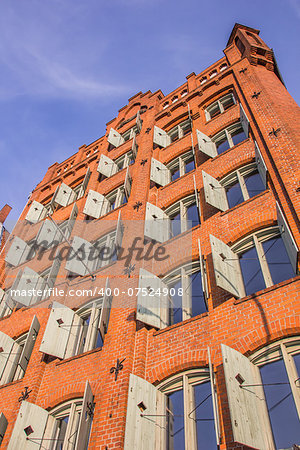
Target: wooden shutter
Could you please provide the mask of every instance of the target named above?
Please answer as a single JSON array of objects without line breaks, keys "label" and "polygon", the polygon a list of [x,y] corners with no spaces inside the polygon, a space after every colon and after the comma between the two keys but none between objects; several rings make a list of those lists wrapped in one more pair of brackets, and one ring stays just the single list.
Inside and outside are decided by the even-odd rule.
[{"label": "wooden shutter", "polygon": [[53,304],[48,320],[42,341],[39,351],[49,355],[63,359],[64,358],[72,325],[74,316],[75,315],[74,311],[66,306],[61,304],[57,302],[53,302]]},{"label": "wooden shutter", "polygon": [[69,186],[64,183],[62,183],[56,193],[55,199],[55,203],[60,205],[64,207],[71,203],[72,203],[76,196],[75,192]]},{"label": "wooden shutter", "polygon": [[59,256],[59,251],[57,251],[56,255],[52,263],[52,265],[46,282],[47,288],[53,288],[55,284],[60,267],[61,263],[61,260]]},{"label": "wooden shutter", "polygon": [[244,287],[241,274],[239,261],[238,256],[222,241],[211,235],[210,236],[210,240],[212,251],[212,255],[215,274],[216,282],[217,286],[221,287],[236,297],[243,297],[245,294]]},{"label": "wooden shutter", "polygon": [[142,126],[142,122],[140,114],[140,111],[137,112],[136,121],[136,126],[139,133],[141,132]]},{"label": "wooden shutter", "polygon": [[92,420],[92,415],[90,411],[93,407],[93,395],[88,379],[86,383],[81,412],[78,427],[77,438],[74,450],[82,450],[87,448],[89,437],[90,428]]},{"label": "wooden shutter", "polygon": [[158,207],[148,202],[147,201],[146,208],[144,234],[145,236],[158,242],[164,242],[168,240],[170,236],[170,220],[167,214],[162,210]]},{"label": "wooden shutter", "polygon": [[19,360],[19,364],[20,366],[24,371],[25,372],[28,365],[29,360],[33,350],[36,339],[37,336],[40,328],[40,324],[36,315],[33,318],[23,349]]},{"label": "wooden shutter", "polygon": [[83,213],[94,218],[98,218],[102,215],[106,214],[107,202],[108,202],[104,195],[92,190],[89,190],[85,205],[83,211]]},{"label": "wooden shutter", "polygon": [[207,203],[217,208],[222,211],[228,210],[228,205],[226,193],[225,189],[218,180],[213,177],[202,170],[203,183],[204,187],[205,199]]},{"label": "wooden shutter", "polygon": [[66,262],[65,269],[71,272],[79,275],[84,276],[88,273],[86,267],[83,265],[82,260],[88,267],[92,268],[92,262],[88,259],[91,251],[94,249],[91,243],[78,236],[74,236],[72,242],[72,249],[68,257]]},{"label": "wooden shutter", "polygon": [[36,242],[38,246],[42,246],[44,248],[49,248],[55,241],[57,242],[61,242],[61,236],[55,225],[51,220],[47,219],[41,224],[41,225],[38,232],[36,240]]},{"label": "wooden shutter", "polygon": [[77,354],[78,352],[78,346],[83,329],[84,322],[82,318],[78,315],[75,312],[73,318],[69,333],[69,336],[67,344],[65,353],[64,358],[68,358],[73,356]]},{"label": "wooden shutter", "polygon": [[28,222],[35,223],[45,218],[47,214],[47,209],[40,203],[35,200],[34,200],[31,205],[27,214],[25,218]]},{"label": "wooden shutter", "polygon": [[132,180],[130,173],[129,167],[127,167],[126,176],[125,175],[124,189],[127,200],[128,200],[131,192]]},{"label": "wooden shutter", "polygon": [[16,266],[21,264],[26,261],[31,249],[29,245],[27,243],[17,236],[13,238],[13,240],[5,257],[5,262],[11,264],[12,266]]},{"label": "wooden shutter", "polygon": [[[23,271],[18,273],[19,279],[16,278],[16,282],[13,287],[11,291],[11,298],[21,304],[28,306],[33,303],[39,300],[42,296],[34,296],[32,291],[33,289],[38,290],[43,290],[45,286],[46,281],[36,272],[29,267],[25,267]],[[21,292],[12,293],[12,290],[16,290]]]},{"label": "wooden shutter", "polygon": [[117,254],[120,248],[121,248],[123,236],[124,230],[124,226],[121,217],[121,211],[119,211],[117,224],[115,238],[115,246]]},{"label": "wooden shutter", "polygon": [[[78,215],[78,208],[76,202],[73,206],[70,216],[68,220],[67,228],[64,232],[65,238],[69,238],[73,229],[76,219]],[[63,240],[63,239],[61,236],[61,240]]]},{"label": "wooden shutter", "polygon": [[164,148],[171,144],[171,139],[169,135],[163,130],[156,126],[154,126],[154,131],[153,140],[154,144],[156,144],[161,147],[165,147]]},{"label": "wooden shutter", "polygon": [[8,422],[4,414],[2,412],[0,415],[0,447],[2,442],[7,428]]},{"label": "wooden shutter", "polygon": [[209,364],[210,380],[212,399],[213,410],[216,438],[216,442],[219,449],[220,439],[220,427],[218,410],[218,406],[217,393],[215,377],[213,365],[212,366],[211,359],[210,350],[208,346],[208,360]]},{"label": "wooden shutter", "polygon": [[153,158],[151,160],[151,171],[150,180],[157,184],[161,186],[165,186],[166,184],[170,183],[171,179],[171,176],[170,171],[164,164],[157,160]]},{"label": "wooden shutter", "polygon": [[132,146],[131,149],[133,156],[134,160],[136,159],[138,147],[136,141],[136,134],[133,138]]},{"label": "wooden shutter", "polygon": [[259,149],[257,142],[255,140],[255,157],[257,168],[263,183],[264,187],[267,188],[267,173],[268,171],[264,160]]},{"label": "wooden shutter", "polygon": [[15,342],[11,337],[0,331],[0,350],[1,348],[0,357],[0,377],[2,383],[2,378],[9,358],[13,347],[15,343]]},{"label": "wooden shutter", "polygon": [[[243,355],[237,351],[225,345],[221,344],[224,372],[232,426],[234,441],[253,448],[271,450],[275,449],[267,411],[259,368],[253,364]],[[253,385],[248,387],[246,385]]]},{"label": "wooden shutter", "polygon": [[240,119],[242,127],[247,138],[249,137],[249,121],[243,107],[240,102]]},{"label": "wooden shutter", "polygon": [[57,192],[59,191],[60,187],[61,186],[57,186],[50,202],[49,209],[49,213],[51,214],[53,213],[55,208],[56,202],[55,203]]},{"label": "wooden shutter", "polygon": [[109,279],[110,278],[106,278],[105,290],[103,300],[100,316],[99,325],[99,330],[103,341],[108,328],[108,324],[110,313],[112,301],[112,297],[110,288]]},{"label": "wooden shutter", "polygon": [[197,135],[198,147],[200,151],[213,158],[214,157],[218,155],[215,143],[207,136],[203,133],[197,129],[196,131]]},{"label": "wooden shutter", "polygon": [[287,222],[280,207],[276,201],[277,220],[281,235],[283,241],[295,274],[297,274],[298,248]]},{"label": "wooden shutter", "polygon": [[20,356],[22,350],[20,345],[18,343],[14,342],[9,355],[8,354],[7,362],[1,377],[1,384],[5,384],[10,382],[14,380],[13,379],[17,369],[18,363]]},{"label": "wooden shutter", "polygon": [[103,154],[101,154],[97,170],[98,172],[106,177],[109,177],[113,175],[118,172],[118,167],[116,163],[114,163],[114,161],[107,156]]},{"label": "wooden shutter", "polygon": [[[162,311],[162,308],[166,309],[168,305],[164,304],[163,299],[166,299],[162,296],[162,289],[167,286],[160,280],[160,278],[142,268],[141,267],[139,274],[139,292],[137,298],[137,311],[136,318],[140,321],[156,328],[160,328],[167,325],[166,323],[162,323],[162,314],[166,311]],[[157,295],[159,291],[161,295]]]},{"label": "wooden shutter", "polygon": [[82,183],[82,185],[78,194],[78,197],[76,198],[81,198],[85,193],[88,185],[91,174],[91,172],[90,168],[88,168],[86,174]]},{"label": "wooden shutter", "polygon": [[201,208],[200,204],[199,195],[197,190],[196,181],[195,175],[193,175],[194,188],[195,196],[195,200],[198,211],[199,219],[199,224],[201,220]]},{"label": "wooden shutter", "polygon": [[206,269],[205,265],[205,261],[204,261],[201,249],[200,241],[198,238],[199,257],[200,266],[201,274],[202,287],[205,301],[207,301],[207,300],[209,296],[208,284],[207,277]]},{"label": "wooden shutter", "polygon": [[[7,450],[36,450],[40,447],[48,418],[48,412],[37,405],[24,401],[21,404],[19,411]],[[27,437],[27,436],[24,430],[29,426],[32,428],[33,432]]]},{"label": "wooden shutter", "polygon": [[123,137],[115,130],[112,127],[109,132],[109,134],[108,139],[107,139],[109,143],[116,147],[117,147],[124,143],[125,141]]},{"label": "wooden shutter", "polygon": [[[165,394],[160,393],[157,388],[145,380],[133,374],[130,374],[129,385],[127,408],[125,436],[124,450],[131,450],[135,449],[142,450],[152,450],[165,448],[156,446],[156,436],[158,431],[158,427],[156,422],[160,423],[163,418],[156,418],[157,410],[157,403],[159,395],[162,396]],[[163,414],[166,415],[166,409]]]}]

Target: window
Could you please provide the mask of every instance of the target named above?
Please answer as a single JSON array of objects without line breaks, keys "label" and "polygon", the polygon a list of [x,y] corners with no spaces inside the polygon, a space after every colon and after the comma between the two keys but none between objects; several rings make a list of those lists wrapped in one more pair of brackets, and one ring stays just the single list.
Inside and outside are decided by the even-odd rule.
[{"label": "window", "polygon": [[221,65],[220,68],[220,72],[221,72],[227,69],[227,67],[228,67],[226,63],[225,63]]},{"label": "window", "polygon": [[134,163],[135,159],[132,151],[130,151],[121,156],[115,160],[115,164],[117,165],[119,171],[125,168]]},{"label": "window", "polygon": [[166,208],[165,212],[169,217],[171,222],[170,227],[170,231],[171,237],[176,236],[193,227],[200,224],[200,220],[199,213],[196,200],[194,194],[177,202],[167,209]]},{"label": "window", "polygon": [[210,74],[210,78],[212,78],[216,76],[217,74],[217,70],[213,70]]},{"label": "window", "polygon": [[169,105],[169,103],[167,102],[163,104],[163,109],[166,109]]},{"label": "window", "polygon": [[205,112],[206,120],[210,120],[215,117],[224,112],[229,108],[235,104],[236,104],[234,96],[232,92],[231,92],[226,95],[222,97],[218,100],[214,102],[206,108]]},{"label": "window", "polygon": [[172,103],[174,103],[178,101],[178,96],[174,96],[172,99]]},{"label": "window", "polygon": [[212,141],[215,143],[218,155],[232,147],[240,143],[246,139],[246,136],[243,128],[241,122],[236,122],[238,123],[233,124],[212,137]]},{"label": "window", "polygon": [[137,125],[135,125],[135,126],[131,128],[125,132],[120,135],[123,137],[124,141],[125,142],[131,139],[137,134],[139,133],[139,131]]},{"label": "window", "polygon": [[168,318],[168,324],[170,325],[181,322],[187,319],[201,314],[207,311],[207,307],[203,291],[199,261],[194,263],[178,268],[163,278],[163,282],[167,285],[169,292],[174,293],[171,297]]},{"label": "window", "polygon": [[207,81],[207,77],[202,77],[200,81],[200,85],[202,85],[206,83]]},{"label": "window", "polygon": [[167,164],[167,168],[170,170],[171,176],[171,180],[173,181],[195,169],[195,161],[193,151],[189,151],[172,160],[171,162]]},{"label": "window", "polygon": [[185,89],[183,92],[182,90],[181,97],[182,97],[186,96],[188,93],[187,89],[186,91]]},{"label": "window", "polygon": [[100,331],[100,319],[103,300],[102,298],[100,299],[95,299],[89,302],[78,310],[77,310],[76,314],[81,318],[81,324],[74,354],[80,354],[91,350],[95,348],[102,347],[103,343],[102,337]]},{"label": "window", "polygon": [[127,203],[128,200],[125,193],[124,186],[121,186],[108,194],[107,193],[106,197],[110,204],[110,208],[108,212],[113,210]]},{"label": "window", "polygon": [[191,132],[192,123],[189,118],[174,127],[169,131],[167,132],[163,130],[156,126],[154,126],[154,132],[153,139],[153,143],[161,147],[166,147],[172,143],[183,137],[187,134]]}]

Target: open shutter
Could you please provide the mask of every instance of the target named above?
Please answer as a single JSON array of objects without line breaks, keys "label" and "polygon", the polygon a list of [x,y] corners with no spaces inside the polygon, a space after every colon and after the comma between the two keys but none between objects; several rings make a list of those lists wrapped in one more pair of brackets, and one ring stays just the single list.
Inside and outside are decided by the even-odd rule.
[{"label": "open shutter", "polygon": [[109,134],[108,139],[107,139],[109,143],[116,147],[117,147],[124,143],[125,141],[123,137],[115,130],[112,128],[111,127]]},{"label": "open shutter", "polygon": [[2,383],[3,372],[4,373],[6,365],[11,353],[13,347],[15,343],[15,342],[11,337],[0,331],[0,378]]},{"label": "open shutter", "polygon": [[202,172],[204,189],[205,197],[206,202],[222,211],[228,210],[228,205],[226,193],[225,189],[218,180],[213,177],[202,170]]},{"label": "open shutter", "polygon": [[55,284],[60,267],[61,263],[61,259],[58,256],[59,252],[58,250],[54,260],[53,261],[48,277],[46,283],[47,284],[47,288],[53,288]]},{"label": "open shutter", "polygon": [[214,157],[218,155],[215,143],[207,136],[199,130],[197,129],[196,131],[197,135],[198,147],[200,151],[213,158]]},{"label": "open shutter", "polygon": [[129,167],[127,167],[126,176],[125,175],[124,189],[127,200],[128,200],[130,196],[132,183],[132,179],[130,173]]},{"label": "open shutter", "polygon": [[171,144],[171,139],[169,135],[163,130],[156,126],[154,126],[154,131],[153,140],[154,144],[156,144],[161,147],[165,147],[164,148]]},{"label": "open shutter", "polygon": [[93,416],[92,412],[93,408],[93,394],[89,383],[87,379],[86,383],[81,412],[78,427],[77,438],[74,450],[82,450],[87,448],[88,441],[89,437],[90,428]]},{"label": "open shutter", "polygon": [[208,283],[206,269],[205,265],[205,261],[204,261],[201,249],[200,241],[198,238],[199,257],[200,266],[201,274],[202,287],[205,301],[207,301],[207,300],[209,296]]},{"label": "open shutter", "polygon": [[162,289],[167,287],[159,278],[141,267],[139,274],[139,292],[137,298],[137,310],[136,319],[153,327],[160,328],[167,325],[166,320],[167,317],[166,310],[168,306],[167,302],[162,301],[167,299],[166,297],[161,295]]},{"label": "open shutter", "polygon": [[36,315],[33,318],[28,334],[27,338],[24,345],[19,361],[19,365],[24,371],[25,372],[28,365],[29,360],[32,353],[33,348],[40,328],[40,324]]},{"label": "open shutter", "polygon": [[29,245],[27,243],[17,236],[13,238],[13,240],[9,249],[5,257],[5,262],[11,264],[12,266],[16,266],[21,264],[26,261],[31,249]]},{"label": "open shutter", "polygon": [[241,103],[240,104],[240,119],[242,127],[247,138],[248,136],[249,138],[249,121]]},{"label": "open shutter", "polygon": [[91,172],[90,168],[88,168],[86,174],[82,183],[82,185],[79,191],[78,196],[77,198],[81,198],[85,193],[88,185],[91,174]]},{"label": "open shutter", "polygon": [[121,248],[123,236],[124,230],[124,226],[121,217],[121,211],[119,211],[118,219],[117,224],[116,232],[115,237],[115,246],[117,254],[118,254],[119,249]]},{"label": "open shutter", "polygon": [[71,187],[70,187],[64,183],[62,183],[56,193],[55,198],[55,203],[60,205],[64,207],[71,203],[72,203],[76,196],[75,192],[73,191]]},{"label": "open shutter", "polygon": [[65,355],[66,350],[74,316],[75,315],[74,311],[66,306],[61,304],[57,302],[53,302],[53,304],[48,320],[42,341],[39,351],[49,355],[63,359]]},{"label": "open shutter", "polygon": [[113,175],[118,172],[118,167],[116,163],[111,159],[107,156],[103,154],[101,154],[97,170],[98,172],[106,177],[109,177]]},{"label": "open shutter", "polygon": [[83,213],[94,218],[98,218],[102,215],[106,214],[107,208],[107,204],[108,202],[104,195],[92,190],[89,190],[85,205],[83,211]]},{"label": "open shutter", "polygon": [[[73,206],[69,219],[68,218],[67,228],[64,232],[65,237],[68,239],[70,236],[74,226],[76,219],[78,215],[78,208],[76,202]],[[63,240],[62,236],[61,239]]]},{"label": "open shutter", "polygon": [[217,394],[215,377],[213,365],[212,366],[211,359],[210,350],[208,346],[208,360],[209,364],[210,380],[212,399],[213,410],[216,438],[216,442],[219,449],[220,439],[220,425],[219,420],[218,407]]},{"label": "open shutter", "polygon": [[241,274],[239,260],[237,255],[222,241],[211,235],[210,236],[210,240],[212,251],[213,262],[215,274],[216,282],[217,286],[221,287],[236,297],[240,298],[245,295],[244,287]]},{"label": "open shutter", "polygon": [[136,134],[133,138],[132,146],[131,149],[133,156],[134,160],[136,159],[138,147],[136,141]]},{"label": "open shutter", "polygon": [[54,212],[56,203],[56,196],[60,188],[60,186],[57,186],[50,202],[49,207],[49,213],[52,214]]},{"label": "open shutter", "polygon": [[264,160],[259,149],[257,142],[255,140],[255,159],[257,167],[259,173],[265,188],[266,190],[267,186],[267,173],[268,171]]},{"label": "open shutter", "polygon": [[105,290],[103,300],[99,323],[99,330],[103,341],[108,328],[108,324],[110,313],[112,301],[112,297],[110,288],[109,279],[110,278],[106,278]]},{"label": "open shutter", "polygon": [[196,205],[198,210],[199,219],[199,223],[201,220],[201,208],[200,204],[199,195],[197,190],[196,181],[195,175],[193,175],[194,188],[195,196]]},{"label": "open shutter", "polygon": [[81,261],[91,269],[92,265],[92,261],[88,260],[90,253],[93,249],[93,247],[91,243],[78,236],[74,236],[72,242],[72,249],[68,257],[66,262],[65,269],[71,272],[79,275],[84,276],[88,273],[86,268]]},{"label": "open shutter", "polygon": [[271,450],[275,449],[267,411],[259,369],[244,356],[239,352],[223,344],[221,346],[226,386],[230,412],[234,441],[252,448]]},{"label": "open shutter", "polygon": [[2,412],[0,415],[0,447],[5,434],[7,428],[8,422],[4,414]]},{"label": "open shutter", "polygon": [[276,201],[277,220],[278,224],[285,247],[287,252],[295,274],[297,273],[298,248],[294,238],[288,225],[281,209],[278,203]]},{"label": "open shutter", "polygon": [[137,112],[136,121],[136,126],[139,133],[141,132],[142,126],[142,122],[140,114],[140,111]]},{"label": "open shutter", "polygon": [[[45,286],[45,280],[36,272],[29,267],[25,267],[23,271],[18,273],[18,274],[11,292],[11,298],[17,302],[26,306],[28,306],[34,302],[38,301],[42,296],[34,296],[32,290],[43,290]],[[17,290],[19,292],[12,292],[13,290]]]},{"label": "open shutter", "polygon": [[[39,406],[26,401],[22,401],[20,408],[7,450],[14,450],[20,449],[24,450],[36,450],[40,447],[48,418],[48,412]],[[31,426],[32,431],[28,437],[25,431]]]},{"label": "open shutter", "polygon": [[20,345],[18,343],[14,342],[9,355],[8,356],[4,371],[3,371],[1,379],[1,384],[5,384],[10,382],[13,381],[13,378],[16,372],[17,367],[20,356],[22,350]]},{"label": "open shutter", "polygon": [[49,248],[55,242],[61,242],[61,236],[55,225],[51,220],[47,219],[41,224],[41,225],[37,235],[36,242],[38,246],[42,246],[44,248]]},{"label": "open shutter", "polygon": [[158,242],[164,242],[168,240],[170,236],[170,220],[167,214],[162,210],[158,207],[148,202],[147,201],[146,208],[144,234],[145,236]]},{"label": "open shutter", "polygon": [[[156,418],[158,406],[159,397],[164,396],[157,388],[145,380],[133,374],[130,374],[129,385],[127,408],[124,450],[131,450],[135,449],[144,450],[152,450],[165,448],[162,446],[158,446],[155,442],[159,426],[159,423],[165,418],[159,417]],[[162,415],[166,416],[166,410],[164,410]]]},{"label": "open shutter", "polygon": [[25,218],[28,222],[34,223],[39,221],[45,218],[47,214],[47,209],[40,203],[35,200],[34,200],[31,205],[27,214]]},{"label": "open shutter", "polygon": [[170,183],[171,179],[171,177],[170,170],[161,162],[153,158],[151,160],[151,171],[150,180],[157,184],[161,186],[165,186],[166,184]]}]

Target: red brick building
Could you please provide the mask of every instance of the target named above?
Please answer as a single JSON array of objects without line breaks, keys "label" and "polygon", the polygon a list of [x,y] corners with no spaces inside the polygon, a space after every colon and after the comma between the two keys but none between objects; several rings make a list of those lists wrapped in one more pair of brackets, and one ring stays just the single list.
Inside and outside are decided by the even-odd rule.
[{"label": "red brick building", "polygon": [[185,83],[166,96],[160,91],[135,94],[107,125],[107,133],[91,144],[81,146],[78,151],[64,162],[53,164],[33,192],[5,248],[5,258],[1,278],[0,363],[0,435],[2,449],[145,449],[294,449],[300,445],[300,401],[299,244],[299,109],[285,88],[273,52],[259,36],[258,30],[235,24],[224,52],[224,57],[200,73],[188,75]]}]

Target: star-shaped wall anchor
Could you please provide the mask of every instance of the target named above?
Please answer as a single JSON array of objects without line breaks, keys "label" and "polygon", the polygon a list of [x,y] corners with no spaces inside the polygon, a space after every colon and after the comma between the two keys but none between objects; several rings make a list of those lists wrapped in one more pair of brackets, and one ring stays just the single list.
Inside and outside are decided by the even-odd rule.
[{"label": "star-shaped wall anchor", "polygon": [[252,98],[256,98],[257,99],[261,92],[260,91],[258,92],[254,91],[253,96],[252,94]]},{"label": "star-shaped wall anchor", "polygon": [[143,167],[147,162],[147,159],[143,159],[140,163]]},{"label": "star-shaped wall anchor", "polygon": [[128,275],[128,278],[130,278],[131,274],[135,269],[135,265],[129,264],[129,265],[125,267],[124,272],[124,274]]},{"label": "star-shaped wall anchor", "polygon": [[269,136],[275,135],[273,136],[277,137],[279,132],[281,129],[279,128],[278,127],[275,131],[274,127],[272,127],[272,131],[270,133],[269,131]]},{"label": "star-shaped wall anchor", "polygon": [[151,130],[151,128],[147,128],[145,132],[146,134],[150,134],[149,133]]},{"label": "star-shaped wall anchor", "polygon": [[135,203],[133,207],[133,209],[138,211],[141,206],[142,206],[142,202],[139,201]]},{"label": "star-shaped wall anchor", "polygon": [[31,390],[29,391],[27,386],[26,386],[24,391],[21,392],[21,395],[18,400],[20,402],[27,400],[29,398],[29,394],[33,391]]},{"label": "star-shaped wall anchor", "polygon": [[247,70],[247,68],[242,68],[239,72],[239,73],[243,73],[244,74]]}]

